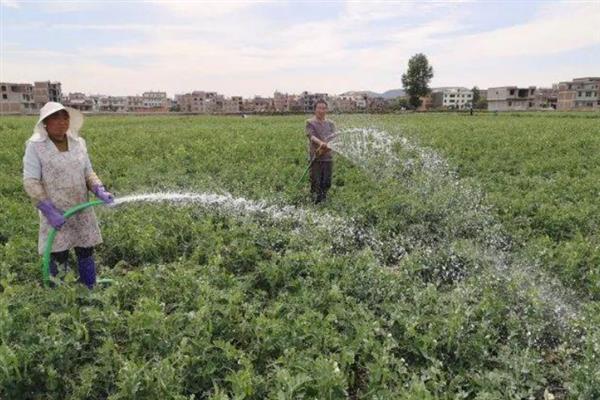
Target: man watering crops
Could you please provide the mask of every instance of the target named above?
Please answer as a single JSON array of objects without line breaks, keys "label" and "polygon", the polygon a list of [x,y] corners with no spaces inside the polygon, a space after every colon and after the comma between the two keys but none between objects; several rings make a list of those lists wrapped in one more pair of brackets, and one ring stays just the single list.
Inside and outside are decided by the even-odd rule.
[{"label": "man watering crops", "polygon": [[310,173],[311,192],[315,204],[322,202],[326,199],[327,192],[331,186],[333,159],[329,142],[335,138],[335,126],[333,122],[326,119],[326,115],[328,106],[325,100],[319,99],[315,105],[315,113],[314,117],[306,121],[306,126],[305,130],[309,141],[309,154],[311,162]]},{"label": "man watering crops", "polygon": [[64,211],[78,204],[88,201],[88,190],[92,191],[97,197],[106,203],[112,203],[114,199],[94,172],[88,155],[85,141],[79,135],[79,131],[83,124],[83,115],[78,111],[55,102],[48,102],[40,109],[40,117],[26,145],[23,176],[25,190],[40,212],[40,222],[38,250],[42,255],[51,227],[58,230],[52,249],[50,264],[50,273],[55,277],[58,272],[57,262],[66,268],[70,249],[74,248],[81,282],[91,289],[96,281],[96,273],[92,247],[103,242],[94,212],[91,208],[77,214],[67,220],[63,217]]}]

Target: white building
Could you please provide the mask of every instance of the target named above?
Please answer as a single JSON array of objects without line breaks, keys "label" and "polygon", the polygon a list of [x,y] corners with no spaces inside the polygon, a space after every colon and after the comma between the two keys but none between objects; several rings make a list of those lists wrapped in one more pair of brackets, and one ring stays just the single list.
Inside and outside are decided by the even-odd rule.
[{"label": "white building", "polygon": [[434,92],[433,98],[433,107],[442,107],[450,109],[463,109],[471,107],[473,100],[473,92],[469,89],[462,87],[454,87],[452,88],[444,88]]},{"label": "white building", "polygon": [[142,95],[143,108],[149,111],[168,111],[169,104],[166,92],[159,92],[151,91],[149,92],[144,92]]}]

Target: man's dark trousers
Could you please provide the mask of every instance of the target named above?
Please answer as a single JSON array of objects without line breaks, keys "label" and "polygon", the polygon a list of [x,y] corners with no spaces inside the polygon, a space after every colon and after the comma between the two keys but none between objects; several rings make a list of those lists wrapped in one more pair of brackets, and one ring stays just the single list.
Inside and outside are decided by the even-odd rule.
[{"label": "man's dark trousers", "polygon": [[315,197],[315,204],[325,200],[327,192],[331,186],[333,163],[332,161],[315,161],[311,167],[310,173],[311,191]]}]

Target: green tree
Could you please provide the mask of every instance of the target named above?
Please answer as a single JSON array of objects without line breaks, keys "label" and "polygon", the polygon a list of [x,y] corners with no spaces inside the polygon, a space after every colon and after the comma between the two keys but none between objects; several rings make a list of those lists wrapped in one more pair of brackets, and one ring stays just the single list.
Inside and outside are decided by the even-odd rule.
[{"label": "green tree", "polygon": [[473,100],[472,102],[473,108],[478,109],[486,109],[487,107],[487,100],[481,96],[481,90],[476,86],[474,86],[472,90],[473,92]]},{"label": "green tree", "polygon": [[479,90],[480,89],[476,86],[475,85],[472,89],[473,96],[472,101],[472,107],[475,108],[476,108],[481,98]]},{"label": "green tree", "polygon": [[409,97],[410,104],[415,108],[419,107],[421,103],[420,97],[425,96],[430,93],[429,83],[433,75],[433,68],[430,66],[426,56],[421,53],[419,53],[410,58],[408,65],[408,71],[402,75],[402,82],[405,90]]}]

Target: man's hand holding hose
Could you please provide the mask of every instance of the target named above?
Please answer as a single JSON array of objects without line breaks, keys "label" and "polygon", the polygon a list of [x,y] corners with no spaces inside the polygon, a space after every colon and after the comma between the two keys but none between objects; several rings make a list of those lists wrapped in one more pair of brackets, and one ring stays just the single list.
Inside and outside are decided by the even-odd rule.
[{"label": "man's hand holding hose", "polygon": [[319,157],[330,152],[331,150],[327,142],[321,140],[318,148],[316,152],[317,157]]}]

